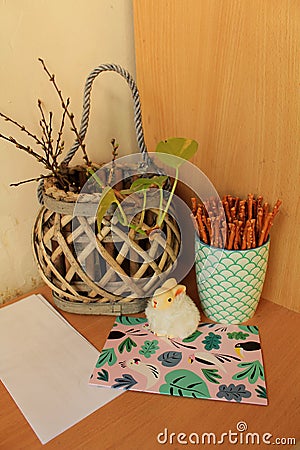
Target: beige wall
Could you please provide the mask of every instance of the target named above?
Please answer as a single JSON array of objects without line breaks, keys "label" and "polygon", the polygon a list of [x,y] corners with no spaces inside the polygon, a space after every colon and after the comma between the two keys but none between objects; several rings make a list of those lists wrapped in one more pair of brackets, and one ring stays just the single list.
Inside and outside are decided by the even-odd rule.
[{"label": "beige wall", "polygon": [[[132,14],[131,0],[26,0],[0,1],[0,111],[23,123],[35,133],[39,133],[38,121],[39,117],[36,105],[37,98],[41,98],[47,110],[52,110],[56,116],[60,117],[59,103],[55,93],[36,58],[41,57],[45,60],[50,70],[56,74],[57,80],[65,95],[71,97],[71,107],[78,124],[80,119],[83,86],[87,75],[93,68],[102,63],[113,62],[121,65],[135,75]],[[31,230],[39,205],[36,198],[36,183],[31,183],[15,188],[9,187],[10,183],[37,176],[42,172],[42,167],[31,157],[1,139],[0,144],[0,165],[1,169],[0,190],[0,303],[19,293],[25,293],[41,282],[31,253]],[[105,73],[99,76],[94,85],[92,111],[87,141],[88,152],[92,159],[97,162],[110,160],[110,138],[115,137],[120,144],[120,156],[136,149],[132,120],[133,115],[130,94],[125,82],[118,75]],[[12,126],[0,120],[0,133],[20,137]],[[66,137],[66,148],[70,147],[73,141],[73,136],[70,132]]]}]

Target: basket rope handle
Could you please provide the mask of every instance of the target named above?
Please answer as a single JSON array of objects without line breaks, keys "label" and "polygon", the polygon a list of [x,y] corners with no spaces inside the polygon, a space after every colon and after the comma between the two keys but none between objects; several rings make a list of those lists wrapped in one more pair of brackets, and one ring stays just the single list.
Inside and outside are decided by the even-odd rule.
[{"label": "basket rope handle", "polygon": [[[127,82],[131,90],[134,103],[134,123],[139,150],[145,159],[145,163],[147,159],[147,150],[144,138],[142,123],[140,100],[139,93],[135,82],[130,73],[119,65],[111,64],[102,64],[92,71],[87,78],[84,90],[83,109],[79,135],[83,142],[87,131],[90,111],[90,103],[91,91],[94,79],[101,73],[107,71],[114,71],[121,75]],[[80,145],[80,143],[77,138],[76,140],[64,159],[63,162],[69,165],[69,163],[77,151]]]},{"label": "basket rope handle", "polygon": [[[101,73],[107,71],[111,71],[116,72],[122,76],[127,82],[131,90],[134,106],[134,123],[137,141],[139,150],[142,155],[142,161],[141,166],[145,168],[152,163],[147,151],[147,148],[145,143],[142,122],[140,99],[138,89],[134,80],[128,71],[120,66],[115,64],[102,64],[93,70],[89,75],[86,80],[83,99],[83,109],[79,133],[81,143],[84,139],[87,131],[89,121],[90,109],[90,102],[92,86],[95,78]],[[72,146],[63,161],[67,166],[72,159],[80,146],[80,142],[77,138]],[[37,196],[40,204],[44,205],[43,196],[43,180],[41,180],[37,189]]]}]

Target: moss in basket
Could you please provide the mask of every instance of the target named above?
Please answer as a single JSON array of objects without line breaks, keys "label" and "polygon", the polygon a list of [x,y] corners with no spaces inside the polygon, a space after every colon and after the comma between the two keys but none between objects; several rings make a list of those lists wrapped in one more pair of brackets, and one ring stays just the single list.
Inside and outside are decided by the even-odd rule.
[{"label": "moss in basket", "polygon": [[[121,195],[128,195],[141,192],[143,196],[143,203],[140,218],[138,224],[129,223],[120,202],[117,198],[114,190],[109,186],[104,187],[99,177],[90,170],[91,174],[102,188],[102,194],[97,213],[97,218],[98,230],[100,230],[102,221],[108,209],[112,204],[116,204],[119,222],[123,225],[133,229],[140,234],[148,234],[154,229],[161,227],[170,207],[178,181],[180,167],[185,161],[190,159],[196,152],[199,144],[194,140],[183,138],[171,138],[159,142],[156,148],[156,152],[159,159],[167,165],[175,169],[174,182],[166,205],[163,209],[163,188],[167,180],[168,176],[156,176],[149,178],[140,178],[134,181],[129,188],[120,192]],[[150,230],[146,231],[142,229],[142,226],[147,205],[147,193],[150,188],[158,188],[160,197],[159,208],[159,213],[157,217],[156,225]]]}]

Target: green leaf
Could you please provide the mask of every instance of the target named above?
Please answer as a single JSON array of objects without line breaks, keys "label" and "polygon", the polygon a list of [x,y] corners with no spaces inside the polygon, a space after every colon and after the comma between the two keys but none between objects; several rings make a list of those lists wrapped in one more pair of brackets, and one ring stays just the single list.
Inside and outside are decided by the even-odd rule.
[{"label": "green leaf", "polygon": [[118,316],[116,319],[116,323],[118,323],[124,325],[135,325],[144,323],[148,322],[146,318],[139,318],[127,316]]},{"label": "green leaf", "polygon": [[204,345],[205,343],[205,350],[210,351],[213,349],[219,349],[220,347],[222,336],[220,335],[218,335],[212,332],[209,332],[209,333],[202,342]]},{"label": "green leaf", "polygon": [[113,386],[112,384],[112,388],[120,388],[126,390],[127,390],[133,387],[137,382],[133,377],[133,376],[129,374],[125,374],[121,376],[123,377],[121,378],[116,378],[115,380],[116,382]]},{"label": "green leaf", "polygon": [[228,332],[227,335],[229,339],[242,340],[246,340],[246,338],[250,335],[247,333],[239,332],[233,331],[235,332]]},{"label": "green leaf", "polygon": [[133,347],[137,347],[137,344],[129,337],[128,337],[123,341],[122,341],[118,347],[119,353],[120,351],[121,355],[126,348],[127,353],[131,351]]},{"label": "green leaf", "polygon": [[166,351],[157,358],[162,364],[163,366],[168,367],[173,367],[179,364],[182,359],[182,354],[181,352],[173,351]]},{"label": "green leaf", "polygon": [[257,397],[262,398],[268,399],[267,398],[267,396],[266,387],[260,385],[259,384],[255,390],[257,393]]},{"label": "green leaf", "polygon": [[143,235],[147,235],[147,233],[136,225],[134,224],[128,224],[128,227],[135,230],[137,232]]},{"label": "green leaf", "polygon": [[109,380],[109,374],[107,370],[103,369],[102,370],[102,371],[98,373],[97,379],[103,381],[108,382]]},{"label": "green leaf", "polygon": [[131,185],[129,189],[122,190],[120,194],[126,195],[140,191],[148,189],[153,186],[158,186],[156,187],[162,188],[168,177],[169,176],[155,176],[151,178],[140,178],[134,181]]},{"label": "green leaf", "polygon": [[186,338],[182,340],[182,341],[186,343],[195,341],[202,333],[203,335],[203,333],[197,330],[196,331]]},{"label": "green leaf", "polygon": [[116,198],[115,194],[112,188],[108,186],[106,186],[103,190],[97,212],[97,217],[98,231],[100,231],[103,218],[107,212],[107,211],[112,204],[118,202]]},{"label": "green leaf", "polygon": [[239,326],[239,327],[242,331],[249,332],[253,334],[258,335],[259,333],[258,327],[256,326],[241,326],[243,325]]},{"label": "green leaf", "polygon": [[[180,167],[183,163],[182,159],[184,160],[189,160],[197,152],[198,144],[195,140],[182,138],[169,138],[169,139],[159,142],[156,148],[156,152],[158,153],[158,157],[165,163],[170,166],[174,168]],[[171,157],[175,156],[181,159],[173,158]]]},{"label": "green leaf", "polygon": [[191,371],[184,369],[180,369],[169,372],[165,377],[166,384],[160,385],[159,392],[163,394],[167,394],[176,396],[180,396],[196,398],[210,398],[210,394],[207,386],[204,380],[203,380],[195,373]]},{"label": "green leaf", "polygon": [[141,350],[139,350],[139,353],[143,355],[147,358],[150,358],[153,353],[154,355],[159,348],[158,343],[158,341],[156,340],[149,341],[147,339],[141,347]]},{"label": "green leaf", "polygon": [[218,372],[218,370],[216,369],[207,369],[203,368],[205,369],[201,369],[203,373],[203,374],[207,380],[211,382],[216,384],[220,384],[220,382],[216,380],[219,379],[223,378],[222,377]]},{"label": "green leaf", "polygon": [[117,360],[117,359],[114,348],[110,348],[108,349],[103,349],[100,355],[96,364],[97,369],[98,368],[101,367],[105,364],[108,363],[109,366],[111,366],[115,364]]},{"label": "green leaf", "polygon": [[257,361],[240,363],[239,362],[238,367],[243,369],[245,369],[240,372],[237,373],[231,378],[235,380],[240,380],[246,378],[248,378],[249,382],[253,385],[260,377],[263,381],[265,379],[263,366],[261,365],[260,361],[256,360]]}]

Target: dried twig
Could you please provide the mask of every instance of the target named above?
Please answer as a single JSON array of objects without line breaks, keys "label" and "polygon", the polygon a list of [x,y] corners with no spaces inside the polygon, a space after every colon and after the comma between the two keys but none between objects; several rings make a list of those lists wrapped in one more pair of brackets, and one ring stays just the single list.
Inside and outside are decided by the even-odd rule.
[{"label": "dried twig", "polygon": [[35,178],[33,178],[29,179],[14,183],[11,183],[10,186],[15,187],[26,183],[33,182],[37,182],[41,180],[42,179],[51,178],[54,176],[51,174],[49,175],[40,175],[39,177]]},{"label": "dried twig", "polygon": [[41,162],[47,169],[51,169],[48,164],[46,159],[37,153],[29,146],[25,146],[19,142],[14,138],[11,136],[6,136],[0,133],[0,138],[4,139],[14,144],[17,148],[22,150],[36,158],[39,161],[37,162]]},{"label": "dried twig", "polygon": [[52,83],[60,99],[62,108],[66,113],[70,121],[72,126],[71,130],[75,133],[77,141],[83,153],[83,157],[87,165],[90,165],[90,162],[88,156],[86,152],[85,145],[83,142],[83,140],[79,134],[74,119],[74,113],[70,112],[68,108],[69,104],[64,99],[62,95],[62,93],[57,84],[55,80],[55,75],[50,73],[44,62],[42,58],[38,58],[38,59],[41,63],[45,72],[46,72],[49,77],[49,79]]}]

